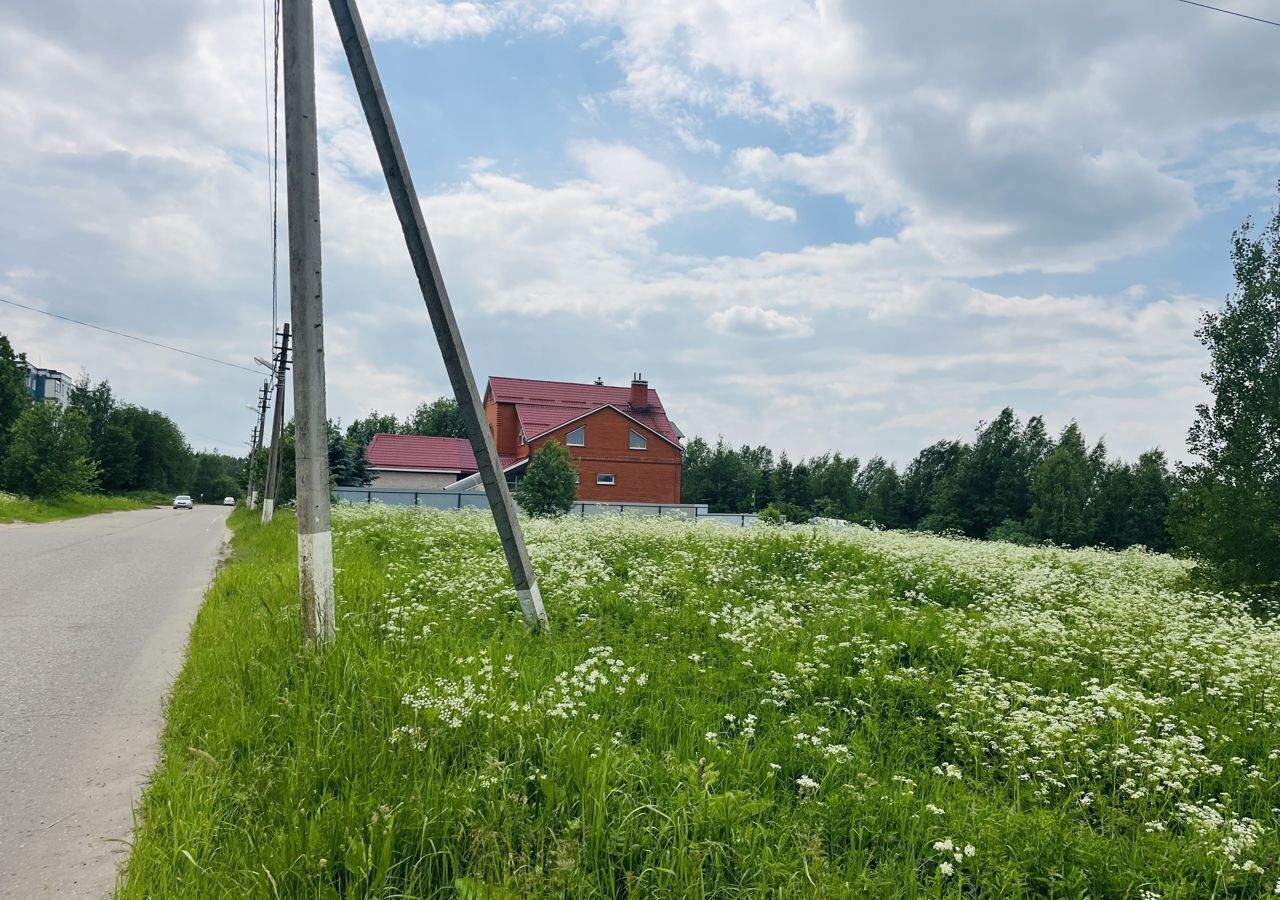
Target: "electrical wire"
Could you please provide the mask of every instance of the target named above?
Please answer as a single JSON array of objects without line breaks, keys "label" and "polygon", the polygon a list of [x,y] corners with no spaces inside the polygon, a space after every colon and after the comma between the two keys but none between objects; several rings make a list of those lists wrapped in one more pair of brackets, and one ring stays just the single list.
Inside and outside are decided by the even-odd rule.
[{"label": "electrical wire", "polygon": [[1273,26],[1280,27],[1280,21],[1274,21],[1249,15],[1231,10],[1213,6],[1193,0],[1177,0],[1179,2],[1238,17]]},{"label": "electrical wire", "polygon": [[29,311],[106,333],[136,341],[162,349],[248,372],[260,376],[262,371],[224,360],[158,342],[146,338],[90,323],[20,303],[14,300],[0,296],[0,302]]}]

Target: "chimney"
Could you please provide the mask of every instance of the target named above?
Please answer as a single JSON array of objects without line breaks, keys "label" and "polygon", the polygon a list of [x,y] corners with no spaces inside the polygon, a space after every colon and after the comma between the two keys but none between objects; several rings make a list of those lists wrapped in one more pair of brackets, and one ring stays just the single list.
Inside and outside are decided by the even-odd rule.
[{"label": "chimney", "polygon": [[644,411],[649,408],[648,387],[647,381],[644,380],[641,373],[634,373],[631,385],[630,405],[633,410]]}]

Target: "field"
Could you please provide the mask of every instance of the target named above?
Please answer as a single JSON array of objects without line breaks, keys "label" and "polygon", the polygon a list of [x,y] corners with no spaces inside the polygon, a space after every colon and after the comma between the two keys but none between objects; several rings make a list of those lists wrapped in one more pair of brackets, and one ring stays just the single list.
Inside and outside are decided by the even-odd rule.
[{"label": "field", "polygon": [[1267,604],[1196,591],[1187,584],[1187,563],[1141,552],[1054,551],[905,534],[809,527],[737,529],[628,518],[529,523],[528,535],[553,631],[532,637],[521,623],[492,525],[485,515],[346,507],[335,512],[339,631],[336,645],[319,655],[299,650],[293,520],[285,514],[263,530],[242,509],[233,514],[237,553],[211,589],[173,698],[163,752],[119,897],[450,898],[1042,897],[1151,898],[1258,897],[1280,891],[1280,635]]},{"label": "field", "polygon": [[169,499],[158,495],[112,496],[74,494],[55,501],[37,501],[0,491],[0,523],[23,522],[43,522],[74,518],[106,512],[133,510],[146,508]]}]

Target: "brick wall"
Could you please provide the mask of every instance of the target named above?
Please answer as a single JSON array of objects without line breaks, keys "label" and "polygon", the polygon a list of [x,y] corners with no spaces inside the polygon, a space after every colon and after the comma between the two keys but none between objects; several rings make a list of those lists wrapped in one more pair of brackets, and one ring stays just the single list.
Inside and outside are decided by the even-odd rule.
[{"label": "brick wall", "polygon": [[494,436],[499,455],[514,456],[520,455],[519,439],[519,424],[514,405],[495,402],[486,398],[485,410],[491,431]]},{"label": "brick wall", "polygon": [[[676,503],[680,501],[681,450],[611,408],[606,408],[560,428],[533,443],[533,451],[547,440],[554,439],[565,445],[568,432],[585,426],[585,447],[567,447],[579,466],[580,480],[578,498],[585,501],[616,502]],[[648,445],[646,450],[630,450],[630,433],[633,429],[647,437]],[[597,475],[602,473],[614,474],[615,485],[597,485]]]}]

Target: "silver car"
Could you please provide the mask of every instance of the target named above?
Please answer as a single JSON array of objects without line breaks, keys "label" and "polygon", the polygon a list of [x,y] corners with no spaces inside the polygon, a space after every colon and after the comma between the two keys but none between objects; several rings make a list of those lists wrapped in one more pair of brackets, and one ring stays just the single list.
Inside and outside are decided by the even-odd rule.
[{"label": "silver car", "polygon": [[194,510],[194,501],[189,495],[179,495],[174,498],[173,505],[173,509],[183,509]]}]

